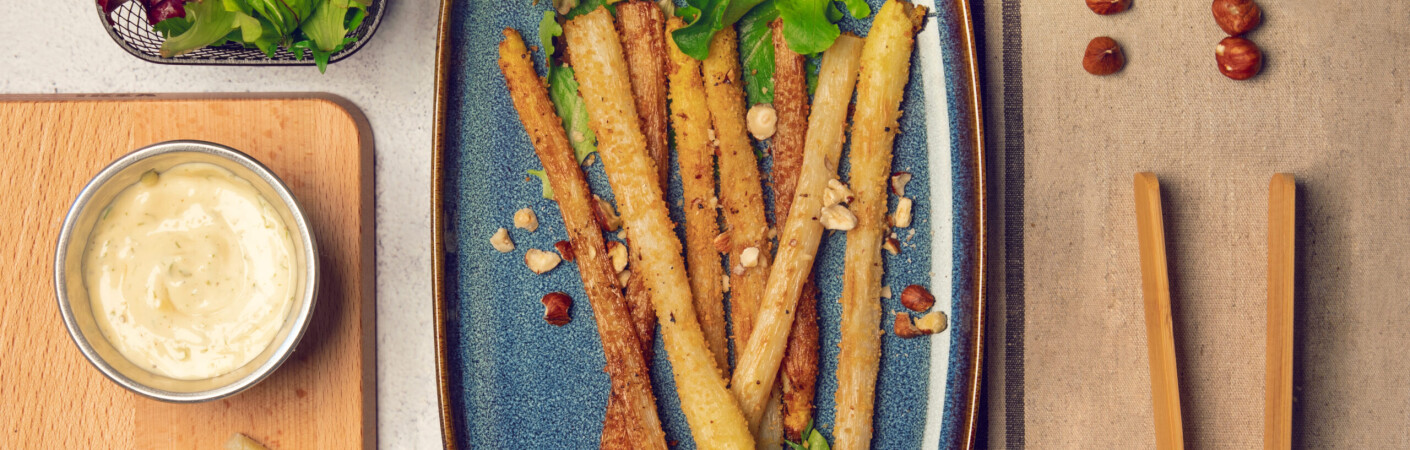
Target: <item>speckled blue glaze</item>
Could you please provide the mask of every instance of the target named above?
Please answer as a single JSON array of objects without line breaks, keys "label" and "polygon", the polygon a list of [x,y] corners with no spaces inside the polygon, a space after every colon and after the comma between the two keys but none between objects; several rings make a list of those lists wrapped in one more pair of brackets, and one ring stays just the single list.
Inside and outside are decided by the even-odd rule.
[{"label": "speckled blue glaze", "polygon": [[[458,442],[476,448],[596,448],[609,386],[596,326],[575,265],[568,262],[541,276],[524,267],[522,256],[527,248],[547,249],[566,236],[556,204],[541,197],[538,179],[526,179],[526,170],[541,168],[511,103],[495,60],[503,28],[516,28],[532,43],[546,1],[465,0],[457,2],[451,15],[450,60],[443,156],[445,237],[446,327],[449,401]],[[912,228],[900,231],[901,255],[886,254],[885,284],[898,294],[906,284],[928,285],[947,274],[952,285],[948,307],[936,306],[951,315],[948,340],[949,361],[930,361],[932,339],[900,339],[888,332],[884,338],[875,417],[874,448],[920,448],[929,400],[939,395],[945,407],[938,445],[944,449],[961,438],[968,376],[973,375],[975,294],[976,191],[972,120],[965,108],[968,87],[959,73],[960,43],[953,6],[936,9],[927,28],[939,29],[945,86],[925,86],[915,56],[892,166],[916,175],[905,191],[916,201]],[[831,437],[843,254],[846,236],[838,232],[823,239],[815,272],[822,296],[819,300],[821,364],[815,412],[817,427]],[[665,431],[678,448],[695,448],[679,405],[665,352],[658,338],[652,378]],[[950,274],[933,273],[931,219],[952,222],[954,248],[936,254],[953,254]],[[576,300],[570,325],[559,328],[542,321],[541,295],[563,290]],[[948,111],[949,130],[926,130],[925,89],[943,89],[949,104],[930,111]],[[953,205],[938,209],[953,213],[932,217],[930,176],[944,176],[951,182]],[[537,211],[541,227],[534,233],[512,227],[512,212],[527,206]],[[593,191],[610,200],[612,195],[599,161],[585,168]],[[487,241],[500,226],[509,229],[517,248],[501,255]],[[929,133],[949,132],[950,154],[928,154]],[[946,370],[946,386],[929,386],[931,364]],[[949,158],[951,173],[931,174],[933,158]],[[841,26],[862,35],[871,22],[846,19]],[[883,311],[902,310],[898,296],[883,300]],[[673,176],[668,198],[681,198],[679,179]],[[672,204],[672,217],[680,222],[680,205]],[[772,205],[771,183],[765,182],[767,204]],[[767,174],[773,161],[766,157],[760,164]],[[841,173],[849,170],[845,153]],[[875,10],[883,1],[870,0]]]}]

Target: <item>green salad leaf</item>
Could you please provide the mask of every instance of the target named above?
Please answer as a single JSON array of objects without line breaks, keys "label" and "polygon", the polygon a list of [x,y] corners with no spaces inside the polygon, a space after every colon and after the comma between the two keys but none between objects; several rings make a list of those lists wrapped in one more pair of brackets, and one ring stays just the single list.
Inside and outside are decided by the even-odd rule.
[{"label": "green salad leaf", "polygon": [[541,46],[544,50],[546,59],[553,56],[556,50],[553,41],[555,37],[560,36],[564,33],[562,26],[557,22],[555,12],[551,10],[545,11],[540,22],[538,34]]},{"label": "green salad leaf", "polygon": [[166,38],[161,50],[162,57],[174,57],[204,47],[228,42],[258,49],[272,59],[280,48],[286,48],[300,61],[311,53],[321,72],[325,71],[332,54],[342,50],[357,40],[348,35],[360,26],[367,15],[367,0],[186,0],[183,5],[186,16],[165,18],[152,27]]},{"label": "green salad leaf", "polygon": [[276,37],[275,41],[283,41],[292,37],[302,21],[310,17],[321,2],[320,0],[222,0],[228,11],[238,11],[261,20],[263,26],[271,30],[270,34]]},{"label": "green salad leaf", "polygon": [[599,7],[605,6],[609,12],[615,15],[615,9],[612,4],[621,0],[581,0],[564,15],[566,19],[571,19],[583,14],[589,13],[595,10]]},{"label": "green salad leaf", "polygon": [[[840,35],[840,29],[835,23],[843,18],[843,13],[833,0],[777,0],[777,7],[784,23],[784,37],[790,49],[799,54],[814,54],[827,50]],[[845,4],[851,16],[859,19],[867,17],[872,13],[866,0],[840,0]]]},{"label": "green salad leaf", "polygon": [[560,66],[549,70],[549,96],[557,113],[563,121],[564,127],[578,162],[582,163],[589,154],[597,151],[595,135],[589,127],[589,118],[585,104],[578,91],[578,85],[575,80],[573,70],[567,66]]},{"label": "green salad leaf", "polygon": [[828,2],[827,10],[826,11],[826,15],[829,21],[836,22],[840,20],[844,17],[844,13],[838,8],[835,2]]},{"label": "green salad leaf", "polygon": [[739,31],[740,53],[743,69],[743,78],[749,105],[772,103],[774,86],[773,77],[775,57],[771,30],[768,24],[778,17],[778,11],[775,7],[775,0],[766,0],[740,18],[736,25]]},{"label": "green salad leaf", "polygon": [[366,15],[366,6],[355,0],[322,0],[312,15],[300,25],[300,29],[311,41],[310,49],[321,72],[326,71],[326,66],[331,55],[341,50],[355,40],[347,37],[349,31],[359,26]]},{"label": "green salad leaf", "polygon": [[227,10],[222,2],[212,1],[197,2],[193,1],[185,3],[186,17],[190,22],[190,27],[179,34],[170,37],[163,42],[160,52],[162,57],[174,57],[201,48],[224,41],[228,35],[237,30],[237,13]]},{"label": "green salad leaf", "polygon": [[561,119],[578,162],[583,162],[589,154],[597,151],[595,135],[588,125],[588,115],[585,104],[579,93],[579,89],[572,69],[565,65],[556,64],[553,59],[556,49],[553,43],[554,38],[563,34],[563,30],[553,11],[546,11],[540,22],[539,31],[540,46],[544,49],[547,72],[548,93],[556,112]]},{"label": "green salad leaf", "polygon": [[[846,6],[852,17],[860,19],[868,17],[872,12],[866,0],[841,0]],[[838,19],[834,19],[835,22]]]},{"label": "green salad leaf", "polygon": [[777,8],[783,20],[785,39],[790,49],[799,54],[812,54],[824,51],[840,36],[840,29],[828,16],[827,11],[834,1],[830,0],[777,0]]},{"label": "green salad leaf", "polygon": [[785,440],[785,444],[792,450],[830,450],[830,446],[824,436],[817,430],[813,428],[811,419],[802,432],[800,442],[794,442]]},{"label": "green salad leaf", "polygon": [[764,0],[686,0],[687,6],[677,10],[677,15],[686,19],[687,25],[673,32],[673,37],[682,52],[698,60],[703,60],[708,57],[709,43],[715,34],[726,27],[731,26]]},{"label": "green salad leaf", "polygon": [[173,17],[162,21],[153,26],[154,31],[158,32],[166,38],[181,34],[190,29],[192,25],[191,21],[184,17]]},{"label": "green salad leaf", "polygon": [[555,195],[545,170],[537,170],[531,169],[526,171],[528,174],[539,178],[542,186],[542,197],[546,199],[553,200]]},{"label": "green salad leaf", "polygon": [[809,435],[807,446],[808,450],[830,450],[830,446],[825,438],[818,430],[814,429]]}]

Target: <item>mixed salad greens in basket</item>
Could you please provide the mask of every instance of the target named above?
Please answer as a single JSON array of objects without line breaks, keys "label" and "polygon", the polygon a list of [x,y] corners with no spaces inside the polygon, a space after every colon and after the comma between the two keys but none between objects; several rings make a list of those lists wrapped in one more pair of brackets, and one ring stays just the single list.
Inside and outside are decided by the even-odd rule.
[{"label": "mixed salad greens in basket", "polygon": [[[349,34],[360,26],[367,13],[367,5],[358,0],[133,0],[145,8],[149,24],[166,38],[161,48],[161,55],[167,58],[174,57],[202,48],[228,42],[260,50],[272,59],[277,50],[284,49],[301,59],[311,53],[320,70],[324,71],[331,56],[356,40]],[[128,0],[96,0],[98,5],[109,15]]]}]

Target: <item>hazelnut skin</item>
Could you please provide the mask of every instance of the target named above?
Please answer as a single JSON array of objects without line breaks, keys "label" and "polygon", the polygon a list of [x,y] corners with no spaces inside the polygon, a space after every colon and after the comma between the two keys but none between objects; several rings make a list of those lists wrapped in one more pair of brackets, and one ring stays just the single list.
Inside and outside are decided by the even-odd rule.
[{"label": "hazelnut skin", "polygon": [[1124,67],[1125,61],[1124,55],[1118,43],[1109,37],[1096,37],[1087,45],[1083,60],[1083,68],[1088,72],[1094,75],[1104,76],[1118,72]]},{"label": "hazelnut skin", "polygon": [[1212,11],[1217,24],[1230,36],[1239,36],[1252,30],[1260,25],[1262,19],[1261,8],[1252,0],[1213,0]]},{"label": "hazelnut skin", "polygon": [[554,247],[560,254],[563,260],[570,261],[570,262],[575,260],[575,254],[571,242],[565,240],[562,240],[555,242]]},{"label": "hazelnut skin", "polygon": [[1251,41],[1240,37],[1227,37],[1217,45],[1215,54],[1220,72],[1229,78],[1236,80],[1245,80],[1254,76],[1261,70],[1263,62],[1262,54],[1258,46]]}]

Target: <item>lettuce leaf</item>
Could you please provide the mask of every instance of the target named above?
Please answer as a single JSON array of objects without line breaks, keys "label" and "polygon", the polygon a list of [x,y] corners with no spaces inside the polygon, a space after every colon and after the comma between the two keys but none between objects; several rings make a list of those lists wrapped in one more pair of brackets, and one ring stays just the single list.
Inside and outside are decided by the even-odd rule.
[{"label": "lettuce leaf", "polygon": [[327,65],[332,54],[340,51],[356,39],[348,36],[349,32],[358,27],[366,16],[366,6],[355,0],[322,0],[310,17],[299,25],[299,29],[308,37],[309,47],[321,72],[325,72]]},{"label": "lettuce leaf", "polygon": [[792,450],[830,450],[830,447],[825,437],[817,430],[813,428],[812,420],[810,420],[800,435],[800,442],[797,443],[785,440],[785,444]]},{"label": "lettuce leaf", "polygon": [[[777,7],[784,24],[784,37],[790,49],[799,54],[815,54],[827,50],[840,35],[840,29],[835,23],[843,18],[843,13],[833,0],[777,0]],[[872,13],[866,0],[840,0],[847,8],[851,16],[859,19],[867,17]]]},{"label": "lettuce leaf", "polygon": [[273,35],[276,41],[284,42],[290,39],[303,20],[310,19],[316,9],[322,2],[318,0],[223,0],[227,10],[238,11],[261,20],[263,27],[269,29],[268,34]]},{"label": "lettuce leaf", "polygon": [[577,5],[572,8],[564,15],[566,19],[571,19],[583,14],[589,13],[595,10],[599,7],[605,6],[615,16],[615,9],[612,4],[622,0],[581,0]]},{"label": "lettuce leaf", "polygon": [[564,31],[561,25],[557,22],[555,12],[551,10],[545,11],[539,25],[538,35],[540,42],[540,46],[544,49],[546,61],[554,55],[556,51],[553,41],[556,37],[563,35]]},{"label": "lettuce leaf", "polygon": [[588,125],[588,116],[585,104],[579,93],[578,87],[572,68],[554,62],[556,49],[553,43],[554,39],[563,34],[563,29],[558,22],[554,11],[546,11],[540,22],[538,34],[541,46],[544,50],[547,73],[548,92],[555,111],[562,121],[570,143],[573,148],[577,162],[582,163],[590,153],[597,152],[596,137]]},{"label": "lettuce leaf", "polygon": [[185,5],[187,18],[191,24],[190,28],[175,36],[170,37],[164,41],[160,50],[161,57],[174,57],[201,48],[224,41],[226,36],[237,29],[236,17],[238,13],[226,10],[222,2],[214,1],[204,1],[200,2],[192,1]]},{"label": "lettuce leaf", "polygon": [[529,169],[527,173],[539,178],[542,186],[542,197],[546,199],[553,200],[555,195],[545,170],[537,170]]},{"label": "lettuce leaf", "polygon": [[173,17],[162,21],[153,26],[154,31],[158,32],[166,38],[181,34],[188,30],[192,27],[192,23],[184,17]]},{"label": "lettuce leaf", "polygon": [[549,96],[559,117],[561,118],[570,143],[573,148],[577,161],[581,163],[592,153],[597,151],[596,144],[596,136],[588,126],[589,118],[585,104],[578,91],[578,85],[575,80],[573,70],[567,66],[560,66],[549,70]]},{"label": "lettuce leaf", "polygon": [[783,20],[785,39],[790,49],[799,54],[811,54],[823,52],[840,36],[840,29],[829,17],[828,11],[833,2],[832,0],[777,0],[777,8]]},{"label": "lettuce leaf", "polygon": [[687,5],[677,11],[677,15],[686,18],[688,25],[673,32],[673,37],[681,51],[695,59],[702,60],[707,59],[710,41],[717,32],[733,24],[764,0],[686,0]]},{"label": "lettuce leaf", "polygon": [[[858,19],[866,18],[872,13],[866,0],[841,0],[846,6],[851,16]],[[834,19],[835,22],[838,19]]]},{"label": "lettuce leaf", "polygon": [[771,30],[768,24],[779,16],[773,0],[766,0],[740,18],[736,25],[739,32],[740,52],[743,69],[743,78],[749,105],[773,102],[773,92],[774,86],[773,77],[775,57]]}]

